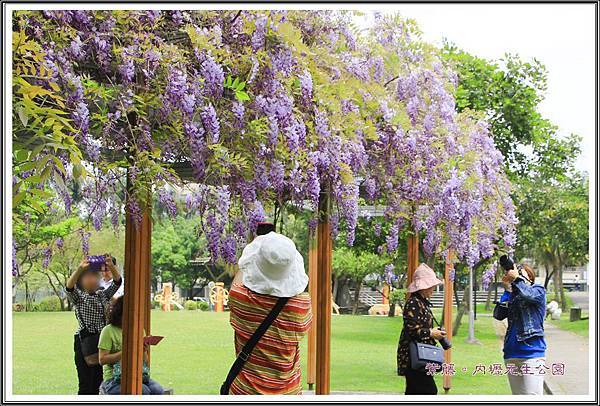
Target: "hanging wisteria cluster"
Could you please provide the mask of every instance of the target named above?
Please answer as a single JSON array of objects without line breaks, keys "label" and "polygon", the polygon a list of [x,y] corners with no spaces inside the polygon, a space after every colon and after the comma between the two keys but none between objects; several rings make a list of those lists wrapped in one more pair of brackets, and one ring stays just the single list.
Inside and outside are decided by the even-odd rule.
[{"label": "hanging wisteria cluster", "polygon": [[[423,234],[425,252],[429,255],[452,248],[469,265],[490,256],[500,244],[509,247],[514,243],[514,213],[500,153],[495,149],[484,121],[456,112],[453,95],[456,77],[437,57],[435,50],[420,40],[415,26],[398,17],[378,17],[368,35],[358,35],[349,13],[326,11],[44,11],[22,13],[16,18],[15,27],[42,45],[51,80],[39,80],[39,86],[56,88],[63,95],[75,129],[73,135],[85,155],[90,176],[81,189],[92,224],[99,229],[107,216],[117,225],[122,208],[132,220],[138,222],[153,193],[168,214],[174,217],[180,208],[197,215],[212,258],[233,262],[249,234],[272,208],[293,205],[316,213],[308,226],[314,230],[320,193],[329,193],[334,203],[333,232],[344,226],[347,243],[353,245],[360,195],[369,201],[386,206],[386,220],[392,223],[385,241],[388,253],[398,249],[398,231],[407,226]],[[182,194],[169,186],[191,180],[195,185]],[[173,168],[191,166],[191,179],[182,179]],[[67,209],[70,195],[59,185],[55,185]],[[129,185],[124,201],[117,198],[125,183]],[[68,173],[61,184],[70,182]]]},{"label": "hanging wisteria cluster", "polygon": [[469,113],[456,114],[453,93],[457,84],[454,72],[443,65],[437,54],[417,40],[416,28],[409,23],[398,18],[383,18],[377,14],[377,27],[367,46],[392,63],[382,68],[381,74],[392,100],[375,96],[379,100],[381,116],[377,123],[376,136],[365,145],[369,156],[367,173],[369,177],[365,183],[366,197],[375,200],[381,196],[386,205],[386,217],[393,223],[386,238],[387,252],[397,249],[399,227],[410,227],[424,236],[423,247],[426,255],[443,254],[450,248],[469,266],[492,256],[497,248],[510,249],[516,241],[514,207],[509,195],[510,185],[503,171],[502,155],[494,146],[485,121]]}]

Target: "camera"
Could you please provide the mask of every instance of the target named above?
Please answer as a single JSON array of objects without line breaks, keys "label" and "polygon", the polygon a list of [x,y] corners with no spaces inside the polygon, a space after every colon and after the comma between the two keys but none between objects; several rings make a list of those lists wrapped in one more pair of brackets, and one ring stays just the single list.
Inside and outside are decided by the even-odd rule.
[{"label": "camera", "polygon": [[[92,271],[97,272],[101,271],[103,265],[105,265],[107,257],[104,255],[91,255],[93,256],[88,256],[89,268]],[[116,265],[116,261],[115,257],[111,256],[112,259],[114,264]]]},{"label": "camera", "polygon": [[[500,257],[499,262],[503,269],[507,272],[515,268],[515,264],[514,263],[507,255],[504,255]],[[528,282],[533,284],[533,281],[531,281],[524,271],[523,267],[521,264],[517,264],[516,267],[517,270],[520,278]]]},{"label": "camera", "polygon": [[[439,340],[438,340],[441,346],[444,350],[447,350],[451,348],[452,346],[451,342],[450,341],[447,337],[444,337]],[[439,330],[445,331],[444,327]]]},{"label": "camera", "polygon": [[514,262],[506,255],[504,255],[500,257],[499,262],[503,269],[506,271],[512,270],[514,267]]},{"label": "camera", "polygon": [[257,236],[264,235],[268,234],[270,232],[274,232],[275,230],[275,226],[273,223],[265,222],[259,222],[257,226],[256,234]]}]

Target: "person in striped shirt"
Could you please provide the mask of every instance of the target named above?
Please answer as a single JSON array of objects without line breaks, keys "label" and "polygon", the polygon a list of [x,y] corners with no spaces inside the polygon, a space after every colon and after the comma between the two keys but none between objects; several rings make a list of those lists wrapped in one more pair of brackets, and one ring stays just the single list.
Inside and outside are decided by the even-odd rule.
[{"label": "person in striped shirt", "polygon": [[270,327],[259,341],[230,387],[229,395],[253,394],[280,395],[286,394],[297,395],[302,393],[299,343],[310,327],[312,322],[311,303],[308,293],[304,292],[308,282],[301,254],[297,250],[292,240],[274,231],[264,235],[259,235],[251,243],[246,246],[239,261],[239,270],[235,277],[229,293],[230,322],[235,332],[235,349],[237,355],[273,307],[279,297],[289,297],[288,301]]}]

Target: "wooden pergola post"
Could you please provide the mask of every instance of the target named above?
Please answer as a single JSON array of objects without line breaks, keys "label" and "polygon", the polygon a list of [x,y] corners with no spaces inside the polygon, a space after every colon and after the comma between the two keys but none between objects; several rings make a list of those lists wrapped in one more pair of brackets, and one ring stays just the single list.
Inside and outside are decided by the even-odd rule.
[{"label": "wooden pergola post", "polygon": [[316,235],[312,236],[309,235],[308,269],[309,279],[309,293],[311,300],[311,309],[313,316],[313,323],[308,333],[307,364],[307,381],[309,390],[313,389],[315,383],[316,371],[316,340],[317,336],[316,319],[318,311],[317,306],[317,239]]},{"label": "wooden pergola post", "polygon": [[[448,340],[452,343],[452,325],[453,317],[452,319],[453,301],[453,282],[450,274],[453,267],[453,254],[451,250],[448,250],[445,262],[444,285],[444,328],[446,332]],[[443,374],[443,386],[446,393],[450,390],[451,384],[452,376],[448,374]],[[451,363],[452,355],[452,349],[450,348],[444,352],[444,361],[447,365]]]},{"label": "wooden pergola post", "polygon": [[121,387],[121,394],[142,395],[143,340],[145,327],[149,333],[150,320],[149,305],[151,250],[151,221],[148,209],[143,212],[141,222],[137,225],[126,215],[125,230],[125,257],[124,264],[125,276],[123,322],[123,343],[121,363],[122,368]]},{"label": "wooden pergola post", "polygon": [[[419,239],[418,235],[416,231],[414,231],[413,234],[409,235],[407,242],[407,252],[408,256],[407,267],[407,279],[406,286],[408,287],[412,281],[414,272],[418,266],[419,262]],[[409,298],[409,293],[407,291],[406,298]]]},{"label": "wooden pergola post", "polygon": [[316,342],[316,384],[315,393],[318,395],[326,395],[330,393],[330,340],[332,296],[331,284],[332,268],[332,244],[329,219],[330,209],[329,189],[324,187],[320,194],[319,203],[319,219],[317,235],[317,276],[316,280],[317,286]]}]

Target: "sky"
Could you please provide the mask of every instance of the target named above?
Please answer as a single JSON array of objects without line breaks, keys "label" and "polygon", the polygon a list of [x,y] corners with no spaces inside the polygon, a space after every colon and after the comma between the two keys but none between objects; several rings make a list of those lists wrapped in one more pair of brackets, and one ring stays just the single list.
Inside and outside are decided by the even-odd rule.
[{"label": "sky", "polygon": [[[423,32],[423,39],[440,47],[444,38],[470,53],[488,59],[499,59],[506,53],[517,54],[526,60],[539,59],[548,69],[548,87],[545,100],[541,103],[539,111],[559,128],[559,135],[577,134],[583,137],[582,153],[575,163],[578,169],[593,172],[595,132],[595,4],[396,4],[374,6],[383,13],[399,12],[403,16],[415,19]],[[373,16],[368,12],[359,25],[369,26]]]}]

